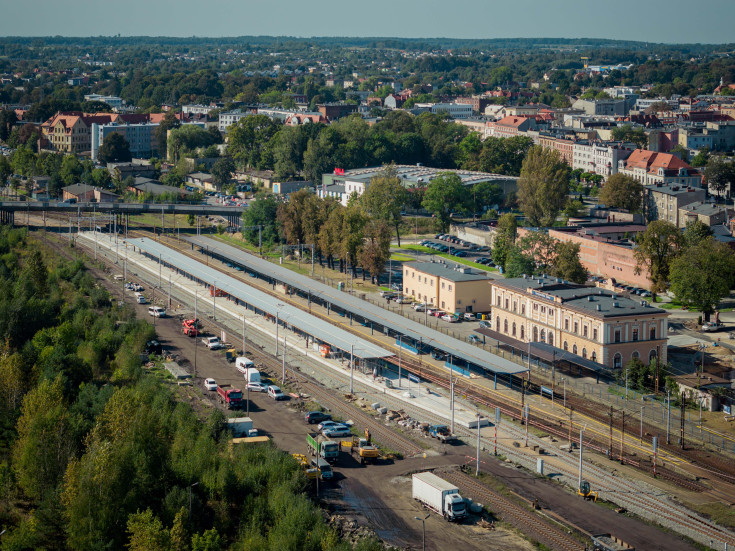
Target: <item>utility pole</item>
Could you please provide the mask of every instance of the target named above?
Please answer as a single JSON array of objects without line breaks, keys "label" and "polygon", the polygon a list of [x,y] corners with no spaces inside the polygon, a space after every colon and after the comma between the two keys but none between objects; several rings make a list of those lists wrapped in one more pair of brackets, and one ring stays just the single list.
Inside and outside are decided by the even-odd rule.
[{"label": "utility pole", "polygon": [[608,457],[612,459],[613,443],[613,417],[614,413],[611,405],[608,415],[609,415],[609,438]]},{"label": "utility pole", "polygon": [[624,409],[622,412],[622,426],[620,442],[620,458],[621,464],[624,464],[624,445],[625,427],[625,423],[626,413]]},{"label": "utility pole", "polygon": [[525,408],[525,447],[528,447],[528,429],[529,423],[530,409],[528,405],[526,405]]},{"label": "utility pole", "polygon": [[286,335],[284,334],[283,338],[283,342],[282,373],[282,383],[285,384],[286,362]]},{"label": "utility pole", "polygon": [[573,417],[572,419],[574,407],[570,405],[569,412],[569,444],[570,452],[572,449],[572,439],[573,421]]},{"label": "utility pole", "polygon": [[583,442],[584,428],[580,428],[579,445],[579,454],[578,477],[578,489],[581,488],[582,482],[583,458]]},{"label": "utility pole", "polygon": [[243,356],[246,356],[246,323],[245,316],[243,313],[242,328],[242,344]]},{"label": "utility pole", "polygon": [[480,454],[480,448],[481,444],[480,435],[480,418],[481,420],[480,414],[478,409],[477,416],[477,446],[476,469],[476,476],[479,476]]},{"label": "utility pole", "polygon": [[354,345],[351,345],[350,364],[350,394],[354,394]]},{"label": "utility pole", "polygon": [[670,443],[670,438],[671,404],[671,398],[669,389],[667,392],[667,425],[666,442],[668,446]]},{"label": "utility pole", "polygon": [[685,414],[686,400],[686,396],[683,391],[680,396],[680,446],[682,450],[685,449],[685,442],[684,438],[685,432]]}]

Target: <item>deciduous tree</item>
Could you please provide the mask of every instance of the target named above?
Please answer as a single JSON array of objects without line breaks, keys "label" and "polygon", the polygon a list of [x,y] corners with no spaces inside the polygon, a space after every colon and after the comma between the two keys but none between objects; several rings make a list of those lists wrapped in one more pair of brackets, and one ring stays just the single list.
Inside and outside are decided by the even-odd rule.
[{"label": "deciduous tree", "polygon": [[705,176],[710,187],[717,195],[723,195],[725,191],[729,189],[732,193],[732,186],[735,181],[735,163],[730,160],[726,160],[721,156],[712,156],[708,161],[705,170]]},{"label": "deciduous tree", "polygon": [[402,219],[401,213],[406,203],[407,193],[396,173],[395,169],[388,166],[379,175],[371,179],[369,185],[360,198],[360,204],[366,215],[372,218],[383,221],[394,228],[397,241],[400,247],[400,235],[399,230]]},{"label": "deciduous tree", "polygon": [[220,157],[213,165],[211,171],[215,184],[218,188],[222,188],[228,184],[230,179],[236,168],[234,160],[230,157]]},{"label": "deciduous tree", "polygon": [[644,190],[642,185],[639,181],[632,177],[621,173],[617,173],[610,176],[603,186],[599,194],[599,201],[609,207],[622,209],[632,212],[640,212],[642,207]]},{"label": "deciduous tree", "polygon": [[676,226],[666,220],[657,220],[650,223],[644,232],[638,235],[633,253],[636,260],[635,274],[639,274],[646,270],[652,283],[652,291],[653,295],[666,289],[669,282],[669,274],[671,261],[681,248],[683,240],[682,234]]},{"label": "deciduous tree", "polygon": [[552,226],[566,202],[569,178],[569,167],[561,157],[558,151],[535,146],[530,149],[521,169],[521,174],[518,184],[518,198],[521,209],[527,217],[530,224],[536,226]]},{"label": "deciduous tree", "polygon": [[705,319],[709,319],[709,315],[715,310],[719,301],[729,295],[730,290],[735,282],[735,253],[726,245],[710,237],[703,240],[696,244],[685,249],[671,264],[670,274],[672,290],[680,301],[690,304],[703,313]]},{"label": "deciduous tree", "polygon": [[98,152],[98,159],[103,163],[129,162],[132,158],[128,141],[120,133],[114,132],[105,137],[101,146]]},{"label": "deciduous tree", "polygon": [[565,280],[580,284],[586,283],[588,273],[587,269],[582,265],[579,254],[580,250],[580,244],[569,242],[557,242],[555,249],[555,257],[550,272],[552,276],[561,278]]},{"label": "deciduous tree", "polygon": [[425,209],[435,215],[439,231],[444,232],[448,230],[450,222],[450,212],[464,210],[465,190],[460,178],[456,173],[450,172],[439,174],[436,178],[431,181],[427,188],[422,204]]}]

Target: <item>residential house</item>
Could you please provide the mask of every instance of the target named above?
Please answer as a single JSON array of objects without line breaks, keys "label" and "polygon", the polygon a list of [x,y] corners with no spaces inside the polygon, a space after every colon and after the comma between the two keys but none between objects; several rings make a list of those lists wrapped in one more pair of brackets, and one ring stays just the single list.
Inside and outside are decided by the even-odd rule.
[{"label": "residential house", "polygon": [[609,115],[616,116],[628,114],[628,102],[624,99],[609,99],[593,100],[579,99],[572,104],[573,109],[581,109],[588,115]]},{"label": "residential house", "polygon": [[636,149],[626,159],[619,161],[618,172],[631,176],[644,185],[660,184],[671,185],[677,184],[681,187],[701,187],[701,176],[699,172],[675,155],[666,153],[660,153],[648,150]]},{"label": "residential house", "polygon": [[205,191],[217,191],[217,188],[214,183],[214,179],[211,174],[202,172],[195,172],[186,175],[185,182],[190,185],[201,189]]},{"label": "residential house", "polygon": [[683,227],[679,217],[682,208],[693,203],[701,203],[705,201],[706,197],[706,191],[702,188],[689,187],[673,184],[668,185],[657,183],[656,184],[645,186],[647,196],[645,200],[649,219],[652,220],[666,220],[679,227]]},{"label": "residential house", "polygon": [[535,118],[529,117],[509,116],[492,123],[492,135],[496,137],[507,138],[513,137],[531,130],[536,130],[537,126]]},{"label": "residential house", "polygon": [[104,202],[113,202],[118,200],[118,195],[103,189],[85,184],[76,184],[62,188],[62,200],[74,199],[80,203],[95,202],[99,203]]},{"label": "residential house", "polygon": [[700,201],[691,203],[679,208],[678,223],[679,227],[684,228],[695,221],[699,221],[710,227],[725,224],[735,216],[735,210],[731,207],[721,205],[714,203],[702,202]]},{"label": "residential house", "polygon": [[620,161],[627,159],[632,152],[632,148],[626,148],[624,143],[618,142],[602,142],[578,141],[573,143],[572,148],[573,152],[572,169],[580,169],[585,172],[601,175],[605,180],[611,175],[617,173]]}]

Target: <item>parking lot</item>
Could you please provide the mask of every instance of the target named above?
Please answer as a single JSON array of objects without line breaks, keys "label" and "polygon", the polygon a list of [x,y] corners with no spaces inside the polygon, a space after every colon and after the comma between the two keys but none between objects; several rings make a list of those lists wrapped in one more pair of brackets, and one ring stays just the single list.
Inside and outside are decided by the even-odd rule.
[{"label": "parking lot", "polygon": [[495,267],[491,254],[490,247],[477,245],[447,234],[437,234],[434,239],[423,240],[419,244],[423,246],[437,250],[439,252],[449,254],[458,258],[467,258],[473,262],[491,267]]}]

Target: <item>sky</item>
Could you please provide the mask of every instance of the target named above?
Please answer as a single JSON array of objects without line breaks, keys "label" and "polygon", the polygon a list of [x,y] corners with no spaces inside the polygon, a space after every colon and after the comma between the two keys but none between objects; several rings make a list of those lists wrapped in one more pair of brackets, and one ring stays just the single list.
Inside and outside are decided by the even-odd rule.
[{"label": "sky", "polygon": [[99,36],[124,35],[217,37],[222,36],[265,35],[305,37],[323,36],[495,38],[524,37],[603,38],[672,43],[735,43],[735,0],[618,0],[371,0],[367,2],[346,0],[0,0],[0,36]]}]

